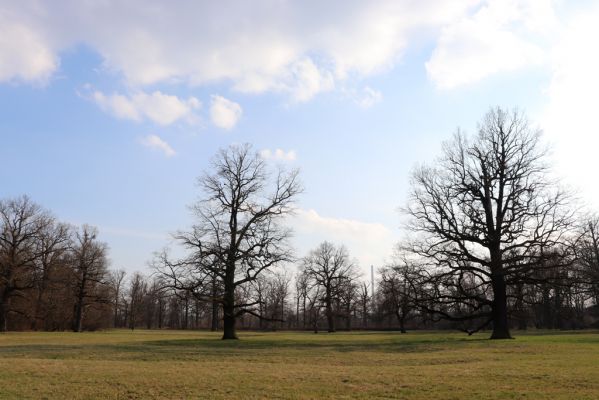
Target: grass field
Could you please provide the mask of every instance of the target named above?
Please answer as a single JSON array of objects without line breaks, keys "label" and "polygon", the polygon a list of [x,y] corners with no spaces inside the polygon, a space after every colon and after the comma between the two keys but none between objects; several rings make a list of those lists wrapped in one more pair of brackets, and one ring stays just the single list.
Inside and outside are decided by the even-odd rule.
[{"label": "grass field", "polygon": [[499,399],[599,399],[599,332],[517,334],[517,340],[489,341],[486,334],[470,337],[456,333],[411,333],[407,334],[368,332],[326,334],[296,333],[262,333],[240,332],[241,341],[221,341],[218,334],[186,331],[120,331],[90,333],[0,333],[0,399],[99,399],[204,398],[208,399],[255,398],[297,399],[302,398]]}]

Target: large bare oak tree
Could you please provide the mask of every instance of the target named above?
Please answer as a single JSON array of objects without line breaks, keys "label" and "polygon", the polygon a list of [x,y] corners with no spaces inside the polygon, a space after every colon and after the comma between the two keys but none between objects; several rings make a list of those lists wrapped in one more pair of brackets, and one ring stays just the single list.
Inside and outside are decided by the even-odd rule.
[{"label": "large bare oak tree", "polygon": [[155,264],[166,284],[175,289],[189,291],[199,300],[218,302],[222,306],[224,331],[222,339],[236,339],[236,319],[245,313],[259,316],[258,301],[245,301],[237,296],[239,291],[265,271],[277,264],[293,260],[288,240],[291,231],[282,225],[282,218],[292,212],[293,202],[302,189],[298,181],[298,170],[286,172],[282,169],[271,172],[266,162],[248,145],[237,145],[221,150],[213,160],[211,171],[198,178],[202,195],[201,200],[192,206],[196,221],[191,230],[178,233],[176,237],[190,253],[187,258],[176,262],[170,261],[164,253]]},{"label": "large bare oak tree", "polygon": [[[556,186],[545,163],[546,151],[540,144],[540,132],[530,127],[525,117],[518,111],[509,112],[500,108],[490,110],[479,124],[478,133],[469,141],[459,130],[452,140],[444,145],[443,153],[434,166],[424,166],[416,169],[412,178],[412,191],[406,211],[410,218],[408,226],[413,235],[407,248],[417,258],[428,265],[429,286],[427,302],[429,310],[455,320],[476,319],[480,324],[477,329],[492,324],[492,339],[510,338],[508,319],[508,286],[534,279],[539,269],[556,265],[555,254],[564,254],[564,238],[571,226],[571,213],[567,211],[568,196]],[[437,304],[430,303],[434,296]]]}]

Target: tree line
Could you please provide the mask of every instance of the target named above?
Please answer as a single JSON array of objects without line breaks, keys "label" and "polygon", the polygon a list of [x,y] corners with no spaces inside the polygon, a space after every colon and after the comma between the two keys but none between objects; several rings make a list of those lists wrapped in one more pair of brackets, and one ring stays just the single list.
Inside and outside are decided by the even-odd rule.
[{"label": "tree line", "polygon": [[186,255],[174,257],[168,248],[154,254],[149,275],[107,269],[107,245],[97,240],[98,230],[88,226],[77,228],[58,222],[52,215],[26,197],[0,201],[0,329],[80,330],[113,327],[223,330],[223,339],[237,339],[237,329],[301,329],[333,332],[340,329],[457,329],[469,333],[491,328],[491,339],[511,338],[510,329],[544,328],[569,329],[595,327],[599,318],[599,218],[581,211],[570,193],[554,178],[539,134],[521,112],[492,108],[480,122],[476,134],[470,137],[459,131],[445,145],[435,164],[416,167],[412,173],[410,197],[402,212],[407,218],[404,237],[388,264],[377,269],[376,283],[366,282],[347,247],[325,241],[300,258],[293,251],[285,218],[293,213],[295,201],[302,191],[298,171],[271,167],[248,145],[234,145],[217,153],[210,168],[197,180],[202,198],[191,207],[195,219],[189,228],[173,235]]}]

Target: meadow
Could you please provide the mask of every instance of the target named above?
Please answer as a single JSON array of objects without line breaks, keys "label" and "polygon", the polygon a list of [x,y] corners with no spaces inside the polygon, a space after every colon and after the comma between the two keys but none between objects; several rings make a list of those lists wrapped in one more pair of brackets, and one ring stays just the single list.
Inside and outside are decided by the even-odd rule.
[{"label": "meadow", "polygon": [[435,332],[414,332],[403,335],[395,332],[307,333],[301,332],[240,332],[240,341],[221,341],[219,333],[184,331],[113,330],[102,332],[69,333],[15,332],[0,334],[0,399],[185,399],[189,398],[228,399],[238,398],[249,399],[353,398],[448,399],[599,399],[599,332],[515,332],[516,340],[490,341],[487,333],[469,336],[459,333]]}]

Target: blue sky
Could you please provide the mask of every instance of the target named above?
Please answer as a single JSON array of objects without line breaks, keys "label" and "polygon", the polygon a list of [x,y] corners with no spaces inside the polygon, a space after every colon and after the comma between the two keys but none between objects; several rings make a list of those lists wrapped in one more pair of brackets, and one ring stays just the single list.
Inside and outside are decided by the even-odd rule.
[{"label": "blue sky", "polygon": [[297,215],[288,223],[296,229],[295,245],[299,256],[325,239],[345,244],[363,267],[380,266],[390,255],[394,243],[401,237],[399,207],[404,203],[411,169],[418,163],[432,161],[458,126],[471,133],[489,106],[521,107],[552,145],[557,175],[580,191],[580,198],[592,208],[598,205],[599,191],[593,187],[597,138],[594,116],[597,105],[599,59],[595,45],[599,5],[590,1],[567,2],[542,0],[462,1],[300,1],[212,2],[104,1],[0,1],[0,197],[27,194],[67,222],[96,224],[111,249],[112,267],[143,271],[153,252],[169,244],[169,234],[193,222],[186,206],[200,195],[194,183],[217,150],[232,143],[249,142],[271,162],[300,168],[306,192],[299,198]]}]

